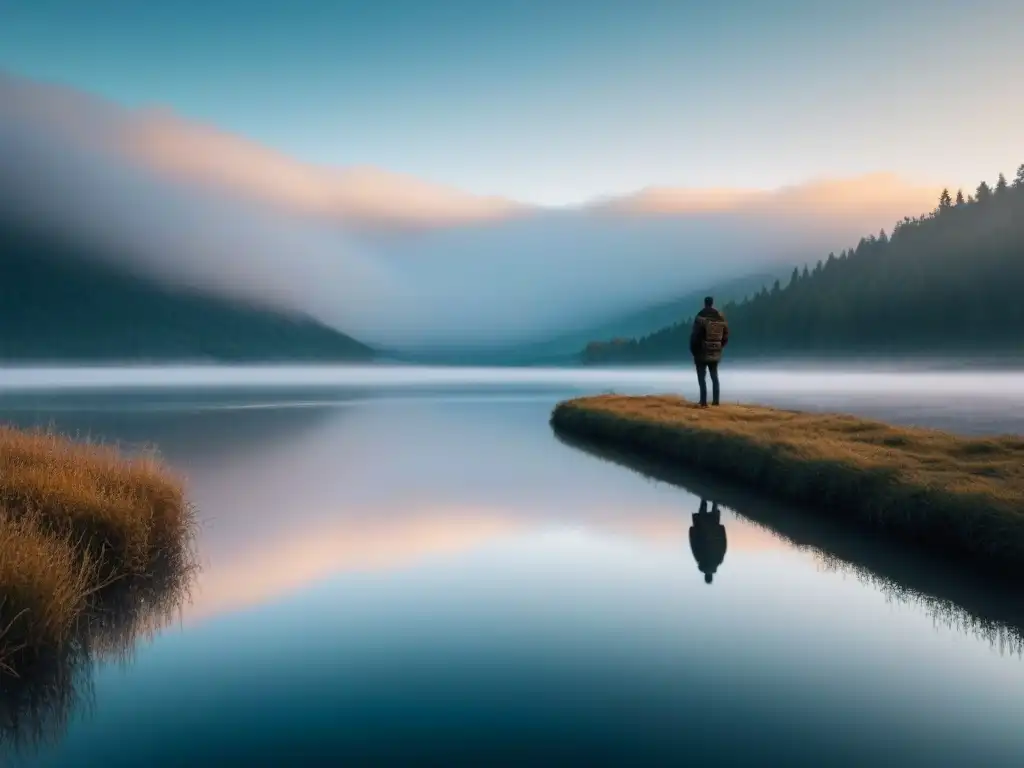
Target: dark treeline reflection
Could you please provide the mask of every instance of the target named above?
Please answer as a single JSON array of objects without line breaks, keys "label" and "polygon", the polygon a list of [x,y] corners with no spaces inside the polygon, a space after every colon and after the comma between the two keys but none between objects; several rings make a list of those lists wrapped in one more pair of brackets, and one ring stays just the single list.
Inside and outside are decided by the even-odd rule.
[{"label": "dark treeline reflection", "polygon": [[198,567],[194,544],[190,542],[190,556],[159,564],[147,578],[112,583],[96,594],[69,643],[59,651],[34,655],[30,664],[19,664],[17,673],[6,667],[0,670],[0,755],[30,754],[61,739],[72,715],[87,713],[92,700],[95,665],[102,662],[129,664],[138,642],[149,639],[180,616],[180,611],[189,598]]},{"label": "dark treeline reflection", "polygon": [[[721,567],[726,551],[724,535],[714,531],[714,511],[706,511],[709,499],[713,508],[727,508],[748,522],[797,548],[814,553],[823,570],[849,573],[894,600],[922,607],[938,624],[980,637],[1004,654],[1024,655],[1024,607],[1016,590],[980,577],[951,570],[936,558],[877,540],[826,516],[775,504],[713,479],[672,466],[557,435],[560,442],[605,461],[625,467],[648,478],[679,486],[702,499],[700,510],[693,514],[694,526],[690,532],[693,554],[708,583],[708,566]],[[700,526],[695,547],[694,540],[699,518]]]},{"label": "dark treeline reflection", "polygon": [[[915,352],[951,355],[979,355],[1019,351],[1019,342],[1024,330],[1024,164],[1011,184],[1002,174],[993,189],[983,181],[972,195],[942,193],[936,208],[928,215],[900,220],[889,235],[885,231],[861,239],[857,246],[794,270],[787,285],[778,280],[743,301],[722,307],[731,325],[730,353],[747,355]],[[591,343],[583,353],[586,362],[647,362],[686,359],[692,317],[639,339]],[[982,313],[986,321],[982,330],[971,320],[972,313]]]}]

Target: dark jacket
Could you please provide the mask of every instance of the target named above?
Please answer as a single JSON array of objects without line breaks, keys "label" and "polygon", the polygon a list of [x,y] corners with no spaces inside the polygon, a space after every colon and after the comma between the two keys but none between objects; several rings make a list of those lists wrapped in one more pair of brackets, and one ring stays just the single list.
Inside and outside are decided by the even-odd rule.
[{"label": "dark jacket", "polygon": [[690,351],[696,362],[717,362],[721,360],[723,350],[728,343],[729,337],[729,328],[725,315],[715,308],[702,308],[695,317],[690,336]]},{"label": "dark jacket", "polygon": [[727,548],[727,541],[725,528],[720,521],[720,512],[716,506],[712,512],[703,511],[707,506],[702,504],[702,511],[692,515],[693,526],[688,530],[691,550],[701,572],[710,575],[714,573],[724,560]]}]

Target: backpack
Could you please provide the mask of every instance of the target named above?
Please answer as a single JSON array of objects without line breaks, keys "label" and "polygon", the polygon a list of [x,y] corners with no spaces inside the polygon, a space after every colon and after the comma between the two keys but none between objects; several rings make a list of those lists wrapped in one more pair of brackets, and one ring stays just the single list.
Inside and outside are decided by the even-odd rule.
[{"label": "backpack", "polygon": [[726,324],[724,320],[720,319],[707,319],[702,322],[704,330],[701,346],[704,357],[710,360],[715,360],[721,357],[723,346],[722,342],[724,337]]}]

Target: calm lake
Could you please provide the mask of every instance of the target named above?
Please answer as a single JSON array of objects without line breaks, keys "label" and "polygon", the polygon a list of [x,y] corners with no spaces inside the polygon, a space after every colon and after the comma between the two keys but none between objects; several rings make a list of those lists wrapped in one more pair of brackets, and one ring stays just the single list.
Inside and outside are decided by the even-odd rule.
[{"label": "calm lake", "polygon": [[[138,638],[132,654],[101,656],[48,705],[5,720],[3,737],[25,745],[0,757],[4,766],[389,765],[618,765],[1024,766],[1024,605],[1018,596],[951,573],[938,564],[831,525],[827,514],[796,513],[696,479],[680,488],[558,441],[547,424],[551,407],[566,396],[607,391],[696,393],[691,369],[611,370],[368,368],[0,370],[0,419],[134,446],[153,445],[186,476],[203,524],[198,544],[203,568],[186,603],[167,625]],[[803,370],[789,372],[725,367],[722,398],[855,413],[969,433],[1024,432],[1024,373]],[[689,543],[701,498],[720,509],[728,547],[708,584]]]}]

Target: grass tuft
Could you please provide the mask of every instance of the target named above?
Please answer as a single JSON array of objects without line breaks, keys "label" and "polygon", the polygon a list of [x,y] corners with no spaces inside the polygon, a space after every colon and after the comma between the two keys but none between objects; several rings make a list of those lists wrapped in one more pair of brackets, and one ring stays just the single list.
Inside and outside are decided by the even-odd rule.
[{"label": "grass tuft", "polygon": [[703,470],[787,501],[814,506],[821,511],[856,521],[872,529],[946,555],[959,556],[983,570],[1024,578],[1024,443],[1019,436],[965,438],[934,430],[904,428],[847,415],[810,413],[748,405],[729,405],[704,409],[679,397],[602,395],[559,402],[551,416],[552,427],[562,434],[635,454]]},{"label": "grass tuft", "polygon": [[61,647],[70,640],[78,618],[86,607],[89,591],[95,582],[96,568],[87,553],[77,554],[73,541],[66,537],[62,539],[49,534],[34,516],[15,516],[0,506],[0,650],[0,672],[15,673],[6,660],[46,648]]},{"label": "grass tuft", "polygon": [[185,499],[183,483],[151,454],[128,457],[112,446],[76,442],[45,431],[27,432],[0,426],[0,674],[16,675],[35,658],[64,651],[85,624],[95,623],[95,610],[117,593],[119,601],[138,593],[137,582],[160,580],[180,584],[193,566],[194,511]]}]

